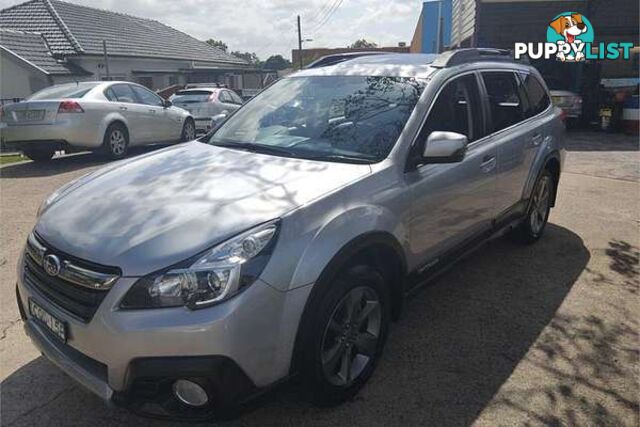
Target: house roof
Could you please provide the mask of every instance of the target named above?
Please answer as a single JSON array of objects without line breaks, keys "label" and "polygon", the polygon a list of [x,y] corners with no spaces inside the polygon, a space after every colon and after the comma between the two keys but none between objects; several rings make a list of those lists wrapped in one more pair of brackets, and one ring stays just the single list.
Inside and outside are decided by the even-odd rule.
[{"label": "house roof", "polygon": [[154,20],[79,5],[57,0],[31,0],[0,11],[0,27],[42,33],[53,55],[103,55],[102,41],[106,40],[108,55],[206,61],[240,65],[249,65],[245,61],[175,29]]},{"label": "house roof", "polygon": [[32,66],[39,69],[46,74],[57,75],[63,75],[76,74],[83,71],[71,66],[63,61],[55,59],[51,54],[45,40],[41,34],[11,30],[7,30],[0,28],[0,48],[28,63]]}]

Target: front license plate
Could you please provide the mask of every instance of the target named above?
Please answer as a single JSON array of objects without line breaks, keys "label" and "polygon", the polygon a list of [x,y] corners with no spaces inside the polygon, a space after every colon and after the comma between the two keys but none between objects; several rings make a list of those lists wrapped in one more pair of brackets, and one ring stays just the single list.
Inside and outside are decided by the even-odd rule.
[{"label": "front license plate", "polygon": [[56,336],[64,342],[67,342],[66,324],[52,315],[31,299],[29,299],[29,309],[31,316],[44,326]]}]

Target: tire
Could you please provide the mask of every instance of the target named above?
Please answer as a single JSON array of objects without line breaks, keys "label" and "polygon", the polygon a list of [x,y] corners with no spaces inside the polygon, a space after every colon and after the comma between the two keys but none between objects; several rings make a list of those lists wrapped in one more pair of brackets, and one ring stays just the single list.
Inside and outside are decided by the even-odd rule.
[{"label": "tire", "polygon": [[23,150],[23,154],[35,162],[43,162],[50,161],[55,154],[56,150],[54,147],[48,147],[44,148],[26,148]]},{"label": "tire", "polygon": [[120,123],[111,123],[105,132],[102,149],[105,155],[109,158],[115,160],[124,158],[128,152],[129,144],[129,135],[126,126]]},{"label": "tire", "polygon": [[187,118],[189,119],[186,119],[183,125],[180,142],[186,142],[194,140],[196,137],[196,132],[195,123],[192,118]]},{"label": "tire", "polygon": [[369,266],[359,265],[350,268],[338,274],[330,285],[322,288],[320,295],[314,296],[313,310],[305,323],[304,339],[300,369],[303,381],[314,403],[324,406],[331,406],[339,404],[352,398],[364,385],[373,373],[382,353],[387,336],[391,313],[391,302],[388,289],[382,274]]},{"label": "tire", "polygon": [[532,194],[524,220],[511,232],[512,239],[518,243],[527,244],[531,244],[539,240],[543,233],[548,220],[551,207],[551,203],[556,190],[553,178],[549,170],[544,169],[537,179]]}]

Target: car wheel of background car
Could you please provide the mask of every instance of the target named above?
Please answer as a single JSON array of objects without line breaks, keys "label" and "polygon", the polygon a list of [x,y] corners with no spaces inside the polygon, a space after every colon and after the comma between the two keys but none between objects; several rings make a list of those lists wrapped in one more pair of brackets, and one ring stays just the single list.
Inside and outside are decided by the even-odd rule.
[{"label": "car wheel of background car", "polygon": [[187,119],[184,123],[181,136],[181,142],[185,142],[194,140],[196,137],[196,130],[194,121],[191,119]]},{"label": "car wheel of background car", "polygon": [[389,292],[382,274],[371,267],[360,265],[348,269],[338,275],[330,286],[325,287],[323,293],[317,296],[318,304],[313,306],[314,311],[305,327],[309,327],[304,346],[301,373],[314,401],[321,405],[335,405],[351,398],[357,393],[371,376],[380,357],[386,340],[391,312]]},{"label": "car wheel of background car", "polygon": [[129,135],[126,127],[120,123],[112,123],[106,130],[103,143],[103,151],[112,159],[121,159],[127,154],[129,143]]},{"label": "car wheel of background car", "polygon": [[553,178],[549,170],[545,169],[538,178],[534,187],[526,216],[522,223],[512,231],[512,236],[517,242],[528,244],[535,242],[541,237],[546,226],[550,212],[553,195],[555,190],[555,186]]},{"label": "car wheel of background car", "polygon": [[40,147],[38,148],[25,148],[23,151],[24,155],[36,162],[42,162],[51,160],[57,150],[53,147],[49,147],[45,148]]}]

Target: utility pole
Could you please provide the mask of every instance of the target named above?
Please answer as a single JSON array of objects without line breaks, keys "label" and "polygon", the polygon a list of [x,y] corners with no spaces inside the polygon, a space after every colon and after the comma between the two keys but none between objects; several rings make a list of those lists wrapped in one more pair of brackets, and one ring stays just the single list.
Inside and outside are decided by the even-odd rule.
[{"label": "utility pole", "polygon": [[110,75],[108,57],[106,40],[103,39],[102,43],[103,45],[103,51],[105,66],[106,76],[106,80],[110,80]]},{"label": "utility pole", "polygon": [[298,38],[299,64],[299,68],[302,69],[303,68],[302,47],[302,42],[301,23],[301,19],[299,14],[297,17],[297,24]]}]

